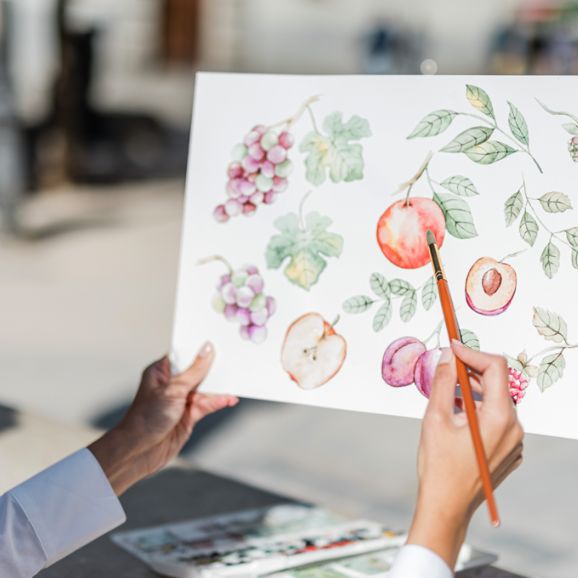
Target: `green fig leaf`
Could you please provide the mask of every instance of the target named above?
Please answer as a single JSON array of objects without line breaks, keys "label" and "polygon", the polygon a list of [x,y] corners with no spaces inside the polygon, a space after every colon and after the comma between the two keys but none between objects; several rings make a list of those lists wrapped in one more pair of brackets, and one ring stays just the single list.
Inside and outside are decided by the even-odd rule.
[{"label": "green fig leaf", "polygon": [[284,270],[284,274],[289,281],[302,288],[308,290],[317,282],[322,272],[326,266],[326,261],[310,251],[305,249],[300,251],[294,255]]},{"label": "green fig leaf", "polygon": [[355,115],[344,123],[341,112],[335,112],[325,118],[322,125],[325,134],[314,131],[307,134],[301,143],[299,148],[301,152],[308,153],[305,159],[306,179],[313,184],[317,186],[321,185],[329,175],[332,182],[349,182],[362,179],[364,170],[363,149],[360,144],[352,142],[371,136],[368,120]]},{"label": "green fig leaf", "polygon": [[304,224],[300,223],[298,215],[291,213],[277,219],[273,224],[281,233],[272,237],[266,248],[265,255],[267,266],[272,269],[278,269],[289,258],[284,274],[289,281],[308,291],[318,281],[320,276],[327,264],[327,258],[339,258],[343,249],[343,238],[339,235],[326,230],[333,224],[330,218],[313,211],[305,215]]}]

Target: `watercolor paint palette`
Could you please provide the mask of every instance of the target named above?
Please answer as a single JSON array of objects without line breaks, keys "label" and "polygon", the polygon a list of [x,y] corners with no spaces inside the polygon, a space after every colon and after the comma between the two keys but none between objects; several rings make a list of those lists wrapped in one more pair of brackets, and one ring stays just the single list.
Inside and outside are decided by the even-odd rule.
[{"label": "watercolor paint palette", "polygon": [[175,370],[184,370],[206,338],[216,344],[217,360],[202,390],[209,392],[227,392],[245,397],[418,418],[423,415],[441,347],[447,345],[424,233],[431,229],[439,245],[466,345],[506,355],[511,395],[527,432],[578,438],[578,391],[573,377],[578,374],[578,213],[578,81],[571,77],[270,76],[266,75],[198,74],[196,84],[176,308],[171,357]]},{"label": "watercolor paint palette", "polygon": [[[302,505],[283,504],[266,508],[241,511],[183,522],[113,534],[112,539],[117,545],[131,553],[159,573],[176,578],[236,578],[269,575],[279,578],[360,578],[381,574],[387,571],[399,547],[405,542],[406,535],[385,529],[380,523],[364,520],[349,520],[323,509]],[[463,546],[458,563],[458,570],[492,563],[497,559],[493,555],[472,550],[469,546]]]},{"label": "watercolor paint palette", "polygon": [[257,576],[323,560],[376,550],[388,546],[399,545],[405,537],[383,528],[380,524],[363,520],[350,521],[321,509],[298,505],[281,505],[273,507],[238,512],[180,523],[114,534],[113,539],[116,544],[132,553],[160,573],[178,578],[205,576]]},{"label": "watercolor paint palette", "polygon": [[[287,571],[270,574],[268,578],[385,578],[392,566],[399,549],[397,545],[385,549],[331,561],[314,564],[308,566],[291,569]],[[461,548],[455,568],[457,572],[489,565],[497,561],[497,556],[487,552],[477,550],[466,544]]]}]

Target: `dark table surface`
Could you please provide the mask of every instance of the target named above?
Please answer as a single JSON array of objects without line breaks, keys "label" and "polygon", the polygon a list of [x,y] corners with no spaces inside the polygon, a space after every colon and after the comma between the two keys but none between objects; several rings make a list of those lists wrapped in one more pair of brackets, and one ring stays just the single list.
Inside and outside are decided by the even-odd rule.
[{"label": "dark table surface", "polygon": [[[287,498],[228,479],[197,470],[178,467],[169,469],[135,486],[124,495],[121,500],[128,519],[122,530],[156,525],[237,510],[260,507],[282,502],[291,502]],[[104,536],[37,575],[42,578],[153,578],[157,576],[141,562],[114,545],[108,536]],[[460,578],[524,578],[517,575],[492,567],[459,573]]]}]

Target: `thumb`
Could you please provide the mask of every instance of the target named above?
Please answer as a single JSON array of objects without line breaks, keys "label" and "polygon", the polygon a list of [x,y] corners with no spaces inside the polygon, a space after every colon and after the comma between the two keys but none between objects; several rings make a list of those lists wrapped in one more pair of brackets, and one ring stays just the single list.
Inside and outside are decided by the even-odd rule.
[{"label": "thumb", "polygon": [[211,342],[207,341],[200,349],[192,364],[184,371],[173,376],[172,381],[175,385],[186,388],[190,392],[195,390],[202,382],[205,378],[213,362],[215,355],[214,347]]},{"label": "thumb", "polygon": [[450,348],[443,348],[435,373],[433,380],[429,403],[428,407],[428,411],[435,411],[443,415],[452,415],[453,411],[455,394],[455,389],[457,382],[457,375],[455,363],[455,358]]}]

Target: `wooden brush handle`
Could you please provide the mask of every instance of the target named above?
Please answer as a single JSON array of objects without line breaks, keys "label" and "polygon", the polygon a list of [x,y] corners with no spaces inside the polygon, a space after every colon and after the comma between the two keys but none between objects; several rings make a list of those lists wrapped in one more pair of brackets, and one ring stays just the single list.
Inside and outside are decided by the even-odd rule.
[{"label": "wooden brush handle", "polygon": [[[497,527],[500,523],[496,504],[493,493],[493,488],[486,456],[480,431],[477,413],[467,367],[460,359],[456,357],[457,378],[461,389],[465,410],[469,425],[483,488],[492,524]],[[437,279],[440,300],[449,339],[455,339],[461,342],[461,337],[448,285],[445,278]]]}]

